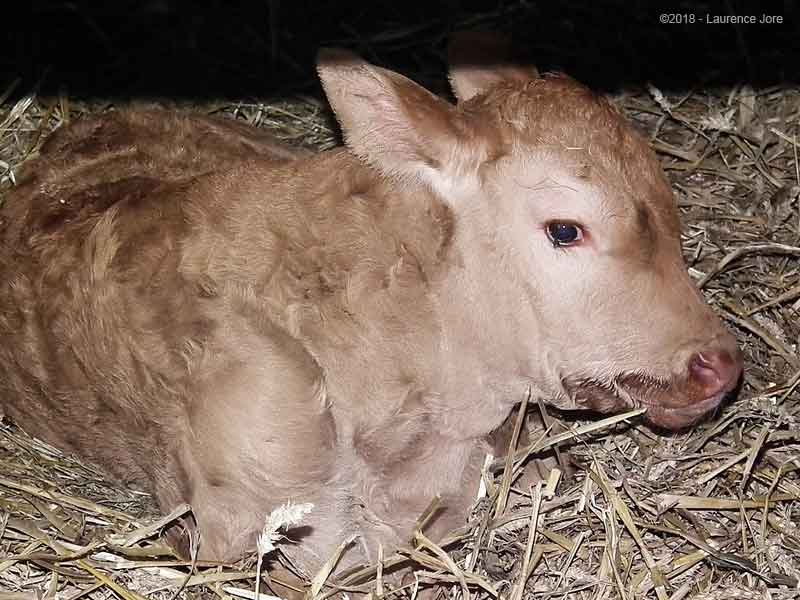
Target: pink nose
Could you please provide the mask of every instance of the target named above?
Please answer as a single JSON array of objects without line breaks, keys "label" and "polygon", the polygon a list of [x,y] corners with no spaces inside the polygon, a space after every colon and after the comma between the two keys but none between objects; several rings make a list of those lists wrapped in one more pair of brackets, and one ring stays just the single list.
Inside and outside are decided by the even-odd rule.
[{"label": "pink nose", "polygon": [[698,353],[691,358],[689,364],[689,374],[692,381],[700,390],[700,397],[709,398],[721,393],[732,391],[737,385],[742,369],[742,362],[740,356],[733,357],[727,350],[717,350]]}]

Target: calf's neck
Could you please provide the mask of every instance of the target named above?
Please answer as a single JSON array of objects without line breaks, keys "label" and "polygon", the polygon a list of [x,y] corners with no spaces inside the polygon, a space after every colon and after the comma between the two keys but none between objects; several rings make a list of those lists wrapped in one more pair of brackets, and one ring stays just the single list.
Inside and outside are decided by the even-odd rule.
[{"label": "calf's neck", "polygon": [[31,433],[103,466],[117,476],[151,490],[164,510],[189,501],[201,533],[199,555],[208,559],[234,559],[252,548],[266,513],[288,500],[316,505],[286,552],[311,573],[349,533],[359,535],[344,563],[375,558],[379,542],[387,550],[406,541],[420,512],[439,493],[445,508],[429,526],[432,538],[463,522],[474,494],[488,438],[527,392],[559,408],[608,412],[643,406],[651,423],[668,428],[684,428],[715,408],[740,378],[741,358],[735,342],[690,281],[681,256],[678,212],[655,154],[610,103],[564,75],[539,77],[533,69],[452,62],[451,81],[458,104],[452,105],[404,77],[338,50],[320,56],[319,74],[347,146],[314,155],[292,151],[243,126],[155,111],[119,111],[63,127],[25,167],[0,213],[0,408]]}]

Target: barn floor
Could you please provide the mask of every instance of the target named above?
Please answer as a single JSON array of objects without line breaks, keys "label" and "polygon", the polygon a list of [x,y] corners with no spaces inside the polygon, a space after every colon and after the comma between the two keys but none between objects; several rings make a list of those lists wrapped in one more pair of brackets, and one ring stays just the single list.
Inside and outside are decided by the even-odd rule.
[{"label": "barn floor", "polygon": [[[654,431],[637,419],[576,420],[567,414],[550,412],[572,435],[531,439],[535,453],[555,446],[570,453],[579,468],[542,497],[516,496],[500,517],[494,517],[494,505],[502,500],[502,468],[490,478],[489,497],[478,502],[472,523],[446,547],[452,562],[427,548],[413,558],[422,587],[438,583],[446,595],[460,596],[463,581],[474,597],[540,598],[796,598],[800,573],[800,266],[800,85],[779,74],[772,79],[750,78],[745,68],[739,78],[696,80],[662,87],[658,81],[612,81],[615,101],[648,135],[672,183],[682,215],[685,255],[691,274],[719,314],[736,333],[746,356],[746,377],[737,401],[694,430],[673,436]],[[169,555],[160,536],[160,518],[147,495],[115,485],[95,469],[34,440],[5,419],[0,424],[0,600],[104,598],[254,597],[256,555],[234,565],[188,565]],[[0,80],[0,136],[0,204],[18,166],[35,152],[47,133],[65,122],[125,103],[125,99],[53,92]],[[338,143],[332,118],[317,88],[301,87],[272,96],[228,98],[170,98],[168,102],[206,113],[219,113],[269,130],[290,143],[324,150]],[[428,48],[441,48],[442,30],[398,29],[382,38],[344,37],[336,39],[392,66],[391,58],[400,51],[426,65]],[[378,593],[383,583],[368,568],[340,584],[347,589]],[[443,70],[415,69],[407,59],[404,72],[441,92],[447,88]],[[497,10],[465,24],[505,23],[511,14]],[[334,581],[323,586],[320,596],[338,593]],[[529,575],[525,589],[517,589],[525,571]],[[539,515],[531,545],[532,515]]]}]

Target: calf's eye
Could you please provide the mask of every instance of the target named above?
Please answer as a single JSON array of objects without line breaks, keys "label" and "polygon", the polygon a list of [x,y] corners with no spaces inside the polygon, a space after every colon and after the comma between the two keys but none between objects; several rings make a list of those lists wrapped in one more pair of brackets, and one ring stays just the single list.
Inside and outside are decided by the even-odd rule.
[{"label": "calf's eye", "polygon": [[583,239],[583,232],[580,226],[570,222],[551,222],[546,225],[546,230],[548,237],[555,247],[559,247],[575,245]]}]

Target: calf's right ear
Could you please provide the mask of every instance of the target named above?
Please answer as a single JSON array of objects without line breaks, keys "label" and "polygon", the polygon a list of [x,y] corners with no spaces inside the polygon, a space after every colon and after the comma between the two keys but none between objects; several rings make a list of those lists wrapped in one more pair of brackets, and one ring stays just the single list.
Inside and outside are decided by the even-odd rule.
[{"label": "calf's right ear", "polygon": [[468,126],[452,105],[402,75],[370,64],[356,55],[344,50],[322,49],[318,56],[317,68],[326,95],[341,126],[347,146],[357,156],[390,177],[408,178],[425,181],[446,196],[448,187],[465,167],[462,163],[469,160],[466,143]]}]

